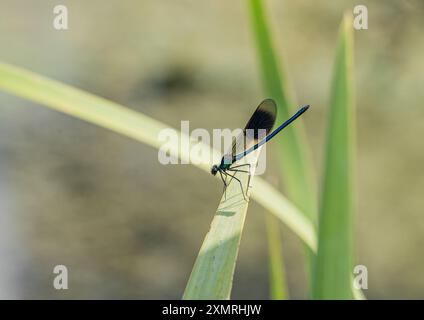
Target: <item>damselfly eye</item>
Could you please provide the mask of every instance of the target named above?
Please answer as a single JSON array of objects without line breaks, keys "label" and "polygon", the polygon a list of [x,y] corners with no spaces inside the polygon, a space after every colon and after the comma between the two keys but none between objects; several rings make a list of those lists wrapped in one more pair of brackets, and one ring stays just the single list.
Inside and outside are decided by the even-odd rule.
[{"label": "damselfly eye", "polygon": [[211,174],[214,175],[216,175],[217,171],[218,173],[218,168],[215,164],[214,166],[212,166],[211,170]]}]

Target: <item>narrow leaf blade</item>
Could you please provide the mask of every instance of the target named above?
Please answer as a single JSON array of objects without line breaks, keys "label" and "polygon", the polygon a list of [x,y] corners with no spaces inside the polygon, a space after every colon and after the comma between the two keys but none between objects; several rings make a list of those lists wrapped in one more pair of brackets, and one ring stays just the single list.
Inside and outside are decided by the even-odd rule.
[{"label": "narrow leaf blade", "polygon": [[[286,187],[289,198],[290,198],[314,224],[316,220],[317,209],[315,184],[313,174],[313,170],[309,155],[309,146],[306,140],[302,120],[298,120],[295,125],[285,129],[284,138],[278,139],[282,173],[282,180]],[[251,20],[255,37],[264,90],[268,97],[274,99],[277,103],[278,110],[277,125],[278,125],[288,118],[294,112],[294,104],[289,94],[289,86],[285,76],[281,56],[277,54],[273,44],[271,31],[268,24],[269,18],[266,13],[263,5],[262,0],[250,0],[250,6]]]},{"label": "narrow leaf blade", "polygon": [[[284,139],[278,139],[279,146],[278,150],[281,161],[281,177],[287,191],[288,198],[298,206],[315,228],[317,220],[317,204],[315,182],[313,175],[313,168],[310,161],[309,152],[310,152],[301,119],[296,125],[285,129],[284,135]],[[286,120],[292,112],[294,103],[289,94],[289,86],[285,76],[281,55],[277,55],[272,38],[271,30],[269,26],[269,16],[267,16],[262,0],[249,0],[249,6],[252,26],[255,37],[260,67],[264,90],[268,97],[274,99],[277,103],[278,110],[277,125]],[[312,250],[308,250],[309,273],[311,276],[315,256]],[[275,256],[274,260],[279,259]]]},{"label": "narrow leaf blade", "polygon": [[276,300],[284,300],[288,299],[288,292],[286,282],[284,263],[282,251],[280,226],[279,222],[276,217],[266,212],[265,216],[267,233],[268,239],[269,261],[269,275],[270,293],[271,299]]},{"label": "narrow leaf blade", "polygon": [[[247,184],[249,181],[247,173],[242,173],[236,176],[241,182],[232,179],[228,186],[226,191],[222,198],[212,222],[210,229],[205,238],[193,268],[182,299],[192,300],[193,299],[230,299],[234,273],[242,232],[247,211],[249,198],[245,200],[242,189],[243,185],[248,190]],[[251,163],[251,174],[253,174],[258,155],[258,150],[237,163]],[[253,179],[249,179],[251,184]]]},{"label": "narrow leaf blade", "polygon": [[320,209],[319,232],[319,242],[316,263],[315,282],[313,296],[317,299],[352,299],[352,222],[354,195],[353,185],[354,175],[354,127],[355,123],[354,112],[353,89],[353,45],[352,22],[350,16],[345,16],[341,26],[336,54],[331,96],[327,137],[327,144],[323,183],[323,189]]}]

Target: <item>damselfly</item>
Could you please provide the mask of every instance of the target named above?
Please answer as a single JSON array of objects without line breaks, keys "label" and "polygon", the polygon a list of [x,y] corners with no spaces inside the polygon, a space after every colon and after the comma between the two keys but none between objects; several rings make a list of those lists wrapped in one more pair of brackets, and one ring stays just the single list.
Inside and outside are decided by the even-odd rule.
[{"label": "damselfly", "polygon": [[[260,103],[243,130],[233,141],[231,150],[223,156],[219,165],[214,165],[211,169],[211,174],[216,175],[218,171],[224,184],[224,194],[226,198],[226,189],[228,185],[227,178],[229,176],[239,182],[245,201],[246,197],[241,181],[235,176],[239,172],[248,173],[249,177],[247,185],[249,188],[250,180],[250,163],[246,163],[234,166],[234,164],[270,140],[286,127],[294,121],[308,109],[309,105],[303,106],[292,116],[271,133],[270,132],[274,125],[276,119],[277,111],[276,103],[271,99],[266,99]],[[259,134],[260,128],[265,133],[261,138]],[[249,170],[244,170],[246,166]]]}]

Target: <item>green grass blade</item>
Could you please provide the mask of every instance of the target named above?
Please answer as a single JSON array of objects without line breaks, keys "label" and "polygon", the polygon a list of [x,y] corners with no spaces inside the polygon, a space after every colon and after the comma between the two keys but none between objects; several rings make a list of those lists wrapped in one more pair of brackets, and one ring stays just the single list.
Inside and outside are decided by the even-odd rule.
[{"label": "green grass blade", "polygon": [[[294,202],[309,219],[314,223],[316,222],[317,206],[315,184],[313,176],[313,170],[309,155],[309,145],[307,144],[302,121],[298,120],[295,125],[285,129],[284,138],[278,140],[280,144],[279,152],[282,165],[282,180],[285,185],[289,199]],[[268,23],[268,18],[266,14],[261,0],[250,0],[249,5],[253,29],[257,46],[258,55],[260,62],[261,72],[265,91],[267,96],[276,100],[278,108],[278,112],[277,123],[281,123],[289,117],[293,111],[293,103],[290,99],[289,95],[288,84],[285,78],[280,57],[278,58],[272,42],[272,37]]]},{"label": "green grass blade", "polygon": [[[281,174],[282,180],[286,188],[289,199],[297,205],[309,220],[315,227],[317,218],[317,203],[315,185],[313,174],[313,168],[310,162],[309,152],[309,146],[306,140],[302,120],[298,120],[296,125],[285,129],[284,135],[284,139],[278,139],[279,143],[279,155],[282,163],[281,170]],[[290,99],[288,83],[284,75],[284,71],[281,56],[277,57],[276,51],[273,44],[271,31],[268,24],[269,20],[263,5],[262,0],[250,0],[249,5],[251,20],[255,37],[263,84],[267,96],[276,100],[278,109],[277,123],[281,123],[291,115],[293,110],[293,101]],[[314,255],[313,250],[308,254],[310,275],[312,274]],[[279,257],[270,258],[276,261]],[[274,254],[273,249],[269,253]],[[271,282],[270,286],[274,286]]]},{"label": "green grass blade", "polygon": [[75,88],[8,64],[0,63],[0,89],[64,113],[111,130],[118,133],[148,144],[157,148],[161,147],[161,143],[158,139],[159,132],[167,127],[167,126],[153,119],[118,104]]},{"label": "green grass blade", "polygon": [[[61,83],[11,65],[0,63],[0,90],[25,98],[53,109],[89,122],[157,148],[161,147],[163,142],[159,141],[158,135],[161,130],[170,128],[169,126],[142,114],[113,102]],[[256,189],[252,189],[252,198],[276,216],[299,236],[310,248],[316,249],[316,233],[309,220],[302,214],[300,210],[269,184],[257,176],[255,180]],[[210,149],[209,145],[202,144],[197,146],[203,150],[196,153],[207,157],[199,160],[196,166],[210,175],[210,167],[208,153],[211,152],[216,162],[220,161],[220,153]],[[170,155],[188,160],[190,153],[183,153],[178,144],[171,147]],[[189,140],[189,136],[181,135],[181,140]]]},{"label": "green grass blade", "polygon": [[285,276],[284,263],[282,251],[280,228],[279,220],[276,219],[276,217],[266,212],[265,217],[268,239],[269,261],[269,273],[270,295],[271,299],[276,300],[283,300],[288,299],[288,292],[286,284]]},{"label": "green grass blade", "polygon": [[[230,299],[234,272],[242,232],[249,202],[244,199],[240,184],[236,181],[232,180],[228,187],[225,195],[223,195],[221,201],[211,224],[210,229],[205,238],[193,268],[182,299],[192,300],[207,299]],[[242,186],[247,190],[246,186],[248,182],[248,174],[237,174]],[[249,163],[255,168],[258,152],[255,152],[249,159]]]},{"label": "green grass blade", "polygon": [[326,158],[323,182],[323,190],[320,209],[319,232],[319,243],[316,262],[315,282],[313,296],[317,299],[352,299],[352,227],[353,201],[354,192],[353,188],[354,168],[354,127],[355,123],[353,93],[353,41],[352,22],[350,16],[346,15],[341,25],[336,54],[331,94],[327,140]]}]

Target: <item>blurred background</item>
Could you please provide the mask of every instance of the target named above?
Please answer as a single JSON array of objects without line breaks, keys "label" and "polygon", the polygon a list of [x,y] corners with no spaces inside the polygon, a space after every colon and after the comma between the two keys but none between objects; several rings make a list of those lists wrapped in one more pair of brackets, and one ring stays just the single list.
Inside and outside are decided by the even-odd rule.
[{"label": "blurred background", "polygon": [[[222,184],[190,165],[164,166],[157,161],[157,150],[111,132],[0,91],[0,298],[105,298],[180,299],[221,195]],[[369,284],[365,294],[369,299],[424,298],[424,224],[423,175],[424,149],[420,138],[424,133],[423,51],[424,5],[423,1],[288,1],[266,0],[266,5],[274,31],[298,104],[309,104],[313,107],[305,119],[319,181],[321,173],[331,74],[338,29],[344,11],[360,4],[368,6],[369,30],[355,31],[355,60],[357,116],[357,209],[355,217],[355,263],[367,266]],[[100,0],[47,1],[0,0],[0,59],[115,101],[179,129],[181,120],[189,120],[191,128],[237,128],[243,125],[263,97],[255,48],[246,1]],[[238,299],[268,299],[267,250],[264,217],[265,210],[252,201],[249,208],[236,268],[232,297]],[[283,226],[283,246],[290,297],[300,299],[309,298],[303,246],[292,232]],[[58,31],[53,28],[53,9],[56,4],[66,4],[69,14],[69,31]],[[69,290],[56,291],[52,286],[54,265],[65,264],[69,271]],[[271,143],[269,147],[267,179],[277,186],[277,159]]]}]

